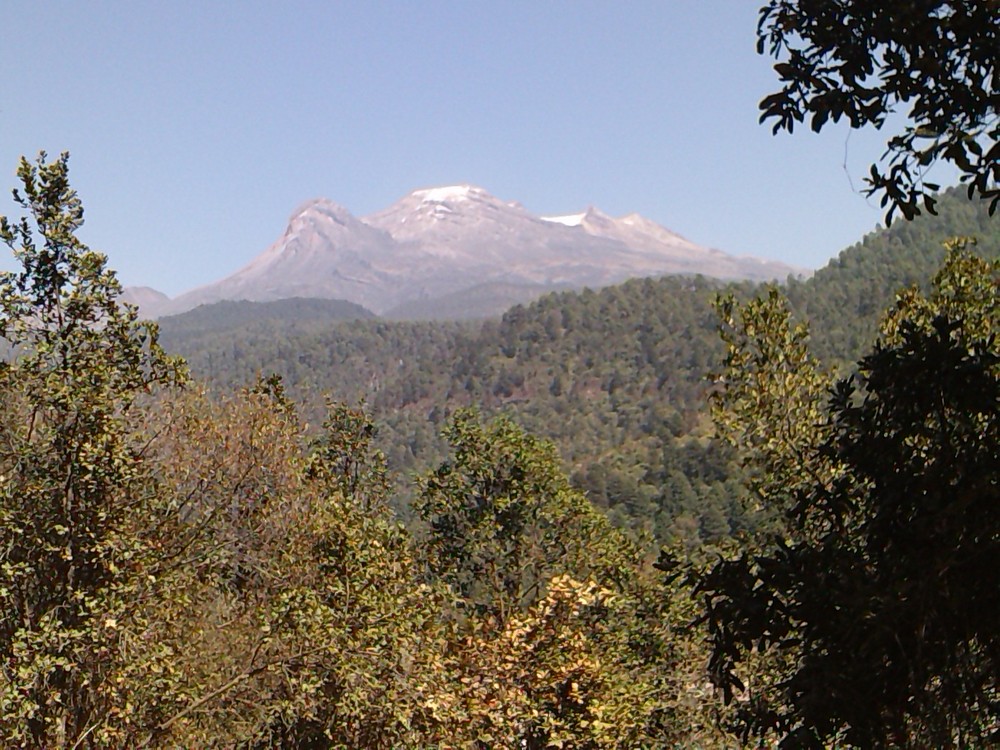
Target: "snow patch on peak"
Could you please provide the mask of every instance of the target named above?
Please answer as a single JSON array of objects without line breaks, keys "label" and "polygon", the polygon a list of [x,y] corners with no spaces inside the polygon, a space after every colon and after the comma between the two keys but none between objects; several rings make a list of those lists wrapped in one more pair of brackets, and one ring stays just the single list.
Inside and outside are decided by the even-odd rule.
[{"label": "snow patch on peak", "polygon": [[554,223],[562,224],[566,226],[580,226],[583,222],[587,215],[586,212],[577,214],[546,217],[539,217],[544,221]]},{"label": "snow patch on peak", "polygon": [[483,193],[480,189],[470,185],[465,184],[417,190],[412,193],[413,196],[422,200],[422,202],[433,202],[438,203],[442,202],[467,200],[475,194]]},{"label": "snow patch on peak", "polygon": [[638,226],[649,225],[655,223],[650,220],[637,213],[631,213],[620,218],[620,221],[629,226]]}]

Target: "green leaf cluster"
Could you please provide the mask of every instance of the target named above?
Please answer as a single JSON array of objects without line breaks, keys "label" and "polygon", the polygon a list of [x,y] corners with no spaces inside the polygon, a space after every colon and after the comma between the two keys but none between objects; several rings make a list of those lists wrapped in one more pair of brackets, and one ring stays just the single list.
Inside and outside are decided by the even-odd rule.
[{"label": "green leaf cluster", "polygon": [[[734,382],[718,399],[721,425],[742,441],[746,458],[755,471],[754,494],[781,516],[778,530],[709,569],[700,580],[713,646],[711,674],[728,699],[741,696],[738,724],[746,736],[778,736],[782,747],[978,747],[993,743],[1000,718],[996,710],[998,644],[994,624],[1000,612],[997,580],[997,458],[1000,452],[1000,355],[995,337],[1000,309],[998,266],[962,250],[963,240],[951,250],[928,295],[911,288],[901,292],[872,349],[858,362],[857,375],[833,381],[827,388],[788,323],[788,311],[776,295],[742,308],[727,372]],[[775,398],[791,404],[787,415],[773,408]],[[748,373],[740,367],[751,358],[756,366]]]},{"label": "green leaf cluster", "polygon": [[[184,381],[183,365],[165,355],[156,342],[155,325],[138,322],[135,309],[117,306],[120,285],[100,254],[87,250],[74,235],[83,222],[83,207],[67,180],[67,155],[48,163],[43,154],[35,164],[22,159],[17,171],[23,187],[13,197],[32,217],[13,222],[0,217],[0,237],[14,252],[23,270],[0,276],[0,332],[17,354],[0,368],[0,397],[4,405],[0,429],[0,647],[4,675],[0,687],[0,730],[6,743],[29,747],[69,747],[79,740],[98,746],[126,745],[136,721],[154,721],[174,708],[182,696],[169,666],[170,648],[156,640],[157,618],[136,602],[169,599],[168,581],[155,578],[156,548],[171,526],[144,466],[145,436],[133,419],[147,393],[155,387],[175,387]],[[136,518],[163,520],[163,524],[136,525]]]}]

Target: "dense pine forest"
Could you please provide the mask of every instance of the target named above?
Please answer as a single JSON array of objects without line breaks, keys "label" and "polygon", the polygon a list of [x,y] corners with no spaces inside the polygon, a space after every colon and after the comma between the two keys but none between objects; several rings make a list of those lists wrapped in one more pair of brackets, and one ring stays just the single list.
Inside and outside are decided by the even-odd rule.
[{"label": "dense pine forest", "polygon": [[[370,319],[360,310],[326,308],[318,301],[275,303],[220,303],[160,321],[163,346],[187,359],[195,376],[221,392],[248,384],[261,375],[277,374],[315,424],[321,418],[325,397],[365,407],[380,426],[379,444],[398,479],[395,506],[407,517],[413,487],[407,478],[440,460],[446,447],[438,434],[451,411],[473,405],[487,415],[506,414],[529,432],[553,441],[574,484],[618,526],[647,533],[663,542],[680,541],[689,546],[718,541],[757,523],[744,515],[740,474],[731,451],[714,439],[706,396],[724,355],[714,301],[728,292],[745,299],[763,290],[747,283],[726,285],[699,276],[637,280],[602,290],[553,294],[507,312],[500,320],[477,323],[405,323]],[[805,280],[789,279],[783,286],[797,319],[809,322],[812,352],[832,370],[847,371],[876,334],[879,319],[901,290],[915,284],[925,286],[945,258],[944,241],[953,236],[975,236],[982,257],[1000,257],[1000,232],[985,209],[954,188],[938,200],[938,214],[875,231]]]}]

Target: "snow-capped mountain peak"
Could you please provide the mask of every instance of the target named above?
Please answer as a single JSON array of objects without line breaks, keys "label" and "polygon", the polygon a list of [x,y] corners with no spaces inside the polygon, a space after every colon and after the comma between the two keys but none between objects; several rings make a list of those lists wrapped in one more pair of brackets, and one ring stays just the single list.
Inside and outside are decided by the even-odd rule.
[{"label": "snow-capped mountain peak", "polygon": [[[408,194],[384,210],[362,218],[365,223],[386,232],[398,241],[404,242],[420,240],[432,255],[454,256],[457,234],[464,239],[469,232],[506,231],[511,225],[538,220],[522,207],[513,206],[500,200],[482,188],[467,184],[418,189]],[[441,239],[446,236],[450,238],[442,244]],[[435,237],[434,241],[428,242],[429,235]]]},{"label": "snow-capped mountain peak", "polygon": [[295,209],[281,238],[232,275],[167,301],[145,293],[138,301],[161,312],[177,312],[222,299],[272,300],[293,297],[339,298],[360,304],[380,314],[413,303],[424,304],[494,284],[538,294],[547,289],[597,287],[634,277],[673,273],[701,273],[722,278],[779,278],[794,270],[780,264],[738,259],[688,241],[656,223],[635,214],[616,219],[591,206],[579,214],[539,217],[516,202],[501,200],[475,185],[460,184],[415,190],[380,212],[359,218],[340,205],[324,199],[309,201]]},{"label": "snow-capped mountain peak", "polygon": [[484,189],[467,184],[420,189],[412,192],[411,196],[425,203],[444,203],[468,200],[473,197],[480,197],[488,195]]}]

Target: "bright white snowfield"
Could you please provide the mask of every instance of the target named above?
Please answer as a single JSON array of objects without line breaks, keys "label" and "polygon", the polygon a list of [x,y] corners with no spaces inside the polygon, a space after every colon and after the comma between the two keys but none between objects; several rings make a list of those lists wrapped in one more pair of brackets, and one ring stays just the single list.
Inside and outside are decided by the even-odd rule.
[{"label": "bright white snowfield", "polygon": [[568,226],[577,226],[581,225],[587,213],[580,213],[571,215],[544,217],[539,217],[544,221],[561,224]]},{"label": "bright white snowfield", "polygon": [[463,184],[425,189],[413,191],[412,195],[423,200],[425,202],[440,202],[466,200],[470,198],[473,193],[482,193],[482,190],[471,185]]}]

